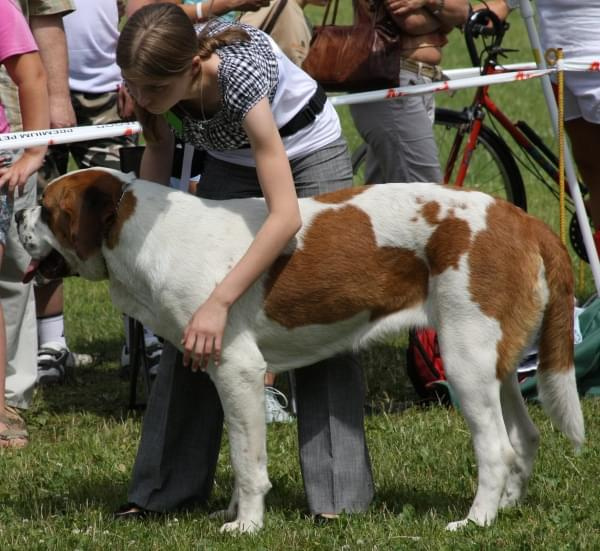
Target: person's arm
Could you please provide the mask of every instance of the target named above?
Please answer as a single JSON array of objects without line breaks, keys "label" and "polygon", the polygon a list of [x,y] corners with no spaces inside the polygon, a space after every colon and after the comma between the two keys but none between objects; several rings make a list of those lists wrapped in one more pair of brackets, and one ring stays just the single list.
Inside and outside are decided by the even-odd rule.
[{"label": "person's arm", "polygon": [[209,297],[194,314],[184,332],[184,366],[192,359],[192,369],[206,365],[211,355],[217,365],[220,358],[222,342],[229,308],[273,263],[301,226],[300,212],[289,161],[275,123],[267,98],[263,98],[248,113],[243,124],[254,154],[258,179],[268,208],[268,214],[262,226],[244,255],[221,282],[215,288]]},{"label": "person's arm", "polygon": [[163,116],[158,116],[156,120],[156,125],[154,129],[155,137],[152,141],[147,141],[142,158],[140,169],[140,178],[158,183],[164,185],[168,185],[170,179],[174,153],[174,137],[168,124]]},{"label": "person's arm", "polygon": [[464,23],[468,17],[469,9],[469,4],[467,0],[385,0],[386,7],[397,24],[406,32],[413,35],[426,34],[436,30],[443,32],[448,32],[453,28]]},{"label": "person's arm", "polygon": [[[4,64],[10,77],[18,89],[19,103],[24,131],[40,129],[45,129],[49,127],[49,113],[46,76],[45,70],[38,52],[32,52],[10,57],[4,60]],[[0,189],[7,184],[10,196],[14,193],[15,187],[21,192],[27,180],[42,164],[46,150],[46,146],[25,149],[24,153],[12,166],[0,170]]]},{"label": "person's arm", "polygon": [[484,3],[473,4],[473,12],[481,9],[489,9],[495,13],[502,20],[506,19],[513,8],[504,0],[491,0]]},{"label": "person's arm", "polygon": [[[185,10],[181,0],[128,0],[126,5],[125,12],[125,16],[129,17],[138,10],[142,7],[150,4],[163,3],[171,3],[181,5],[184,10],[187,14],[187,10]],[[194,8],[194,6],[192,5],[189,7]]]},{"label": "person's arm", "polygon": [[[150,4],[167,2],[179,5],[192,22],[206,21],[212,17],[223,15],[231,11],[255,11],[269,4],[269,0],[207,0],[193,4],[183,4],[181,0],[129,0],[126,11],[128,17],[143,6]],[[202,4],[201,9],[202,17],[198,19],[198,9],[196,4]]]},{"label": "person's arm", "polygon": [[425,9],[418,9],[414,11],[397,13],[396,8],[398,0],[386,0],[386,6],[390,16],[401,30],[409,36],[417,36],[439,31],[440,26],[440,21]]},{"label": "person's arm", "polygon": [[[223,15],[231,11],[239,11],[243,12],[250,11],[256,11],[262,7],[267,6],[270,2],[270,0],[204,0],[202,3],[202,8],[208,10],[204,17],[210,17]],[[195,9],[195,4],[190,6]]]},{"label": "person's arm", "polygon": [[76,117],[71,103],[68,78],[68,53],[62,18],[62,14],[31,16],[30,21],[30,26],[39,48],[42,61],[47,73],[48,93],[50,112],[50,128],[60,128],[74,126],[76,122]]}]

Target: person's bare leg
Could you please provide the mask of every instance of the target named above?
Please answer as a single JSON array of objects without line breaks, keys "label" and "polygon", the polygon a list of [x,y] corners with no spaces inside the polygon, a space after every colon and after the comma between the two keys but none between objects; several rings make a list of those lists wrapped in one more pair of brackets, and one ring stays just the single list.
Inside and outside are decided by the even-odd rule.
[{"label": "person's bare leg", "polygon": [[63,283],[61,279],[35,288],[36,309],[38,340],[39,344],[37,360],[38,366],[37,381],[38,385],[47,385],[64,381],[68,370],[75,365],[75,357],[70,351],[65,338],[65,329],[63,312],[64,302]]},{"label": "person's bare leg", "polygon": [[41,286],[36,286],[35,290],[36,304],[36,313],[37,317],[46,317],[59,315],[63,312],[64,302],[64,288],[62,280],[56,280]]}]

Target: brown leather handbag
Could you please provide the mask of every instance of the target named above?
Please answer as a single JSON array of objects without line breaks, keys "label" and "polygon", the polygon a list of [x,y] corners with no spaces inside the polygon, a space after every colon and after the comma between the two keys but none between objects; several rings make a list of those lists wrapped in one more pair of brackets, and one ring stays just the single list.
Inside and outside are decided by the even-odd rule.
[{"label": "brown leather handbag", "polygon": [[[356,92],[394,87],[399,86],[399,78],[402,41],[401,31],[389,16],[382,0],[353,0],[354,14],[353,25],[344,26],[335,24],[339,0],[330,0],[326,6],[322,26],[315,26],[308,54],[302,65],[303,69],[322,85],[326,91],[337,91]],[[332,15],[330,23],[326,22],[331,11]]]},{"label": "brown leather handbag", "polygon": [[307,55],[311,37],[311,32],[305,16],[297,0],[272,0],[268,5],[256,11],[248,11],[241,14],[238,20],[243,23],[249,24],[258,28],[271,36],[283,51],[295,64],[300,65]]}]

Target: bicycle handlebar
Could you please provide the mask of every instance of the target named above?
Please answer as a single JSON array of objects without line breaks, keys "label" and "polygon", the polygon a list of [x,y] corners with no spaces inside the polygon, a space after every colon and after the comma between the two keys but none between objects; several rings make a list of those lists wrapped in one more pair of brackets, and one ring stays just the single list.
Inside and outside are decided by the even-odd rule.
[{"label": "bicycle handlebar", "polygon": [[465,39],[468,52],[472,62],[473,66],[481,66],[481,57],[478,51],[475,43],[475,39],[481,37],[493,37],[491,44],[485,44],[483,52],[488,53],[488,58],[486,64],[490,61],[494,61],[502,51],[501,44],[505,33],[509,26],[506,22],[501,20],[496,13],[487,8],[472,12],[464,28]]},{"label": "bicycle handlebar", "polygon": [[471,30],[473,37],[476,38],[479,36],[493,36],[496,34],[495,29],[489,27],[481,24],[472,24]]}]

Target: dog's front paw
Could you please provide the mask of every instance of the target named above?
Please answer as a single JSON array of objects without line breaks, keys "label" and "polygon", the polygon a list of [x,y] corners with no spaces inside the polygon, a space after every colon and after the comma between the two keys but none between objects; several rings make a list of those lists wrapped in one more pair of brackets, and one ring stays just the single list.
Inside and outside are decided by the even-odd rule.
[{"label": "dog's front paw", "polygon": [[477,515],[470,512],[468,517],[462,520],[451,522],[446,526],[446,530],[451,531],[455,531],[464,529],[468,526],[477,526],[482,527],[489,526],[493,521],[495,517],[491,517],[488,515]]},{"label": "dog's front paw", "polygon": [[469,525],[471,521],[467,518],[462,520],[451,522],[446,526],[446,530],[451,531],[457,531],[462,529]]},{"label": "dog's front paw", "polygon": [[251,521],[243,521],[238,519],[231,522],[225,523],[220,529],[220,533],[254,533],[260,530],[263,526]]}]

